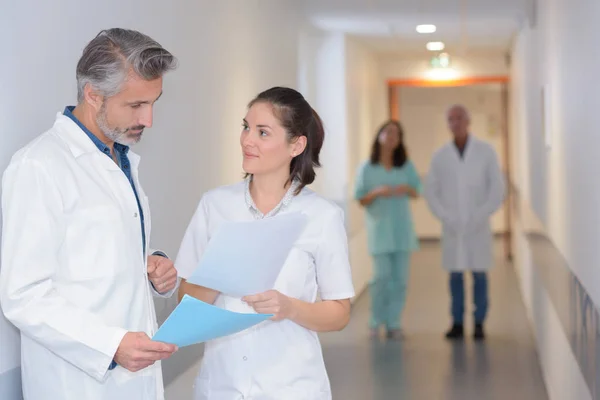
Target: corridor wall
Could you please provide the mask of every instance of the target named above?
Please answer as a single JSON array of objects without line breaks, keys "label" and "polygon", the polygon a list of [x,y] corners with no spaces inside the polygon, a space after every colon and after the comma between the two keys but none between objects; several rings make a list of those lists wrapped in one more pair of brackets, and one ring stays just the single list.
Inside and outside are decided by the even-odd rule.
[{"label": "corridor wall", "polygon": [[[260,91],[274,85],[296,86],[298,58],[297,46],[300,18],[297,3],[269,0],[170,2],[147,0],[84,2],[73,0],[58,0],[51,2],[5,2],[0,13],[0,46],[6,56],[0,64],[0,169],[4,170],[12,154],[19,148],[51,126],[56,113],[76,100],[75,66],[84,46],[102,29],[118,26],[140,30],[153,37],[179,58],[179,69],[165,77],[163,98],[156,104],[154,128],[147,130],[143,143],[133,149],[142,155],[141,178],[153,209],[152,245],[175,257],[184,231],[202,193],[209,188],[238,181],[242,176],[239,136],[247,102]],[[0,400],[15,400],[21,398],[19,376],[19,342],[16,330],[0,316]],[[162,365],[167,385],[200,357],[203,348],[197,346],[178,353]],[[159,319],[163,321],[176,304],[173,300],[156,300]]]},{"label": "corridor wall", "polygon": [[385,83],[381,78],[379,71],[379,60],[376,54],[357,41],[340,32],[327,32],[308,26],[302,30],[300,49],[300,62],[299,79],[300,89],[319,112],[324,122],[326,134],[321,160],[322,167],[312,188],[335,202],[345,210],[347,231],[354,286],[357,294],[361,294],[366,287],[371,275],[371,259],[368,253],[363,213],[352,195],[354,187],[355,174],[359,165],[369,157],[371,141],[377,126],[387,118],[387,95]]},{"label": "corridor wall", "polygon": [[600,3],[581,0],[550,0],[540,3],[536,14],[516,38],[512,56],[512,130],[516,195],[513,202],[518,218],[514,238],[523,295],[535,333],[547,387],[551,399],[600,399],[600,336],[598,306],[600,302],[600,245],[600,187],[597,176],[600,165],[600,136],[597,131],[600,121],[594,77],[600,67],[600,58],[594,50],[599,32],[595,17],[600,11]]},{"label": "corridor wall", "polygon": [[357,293],[361,293],[367,286],[372,274],[372,260],[367,247],[367,235],[362,207],[353,198],[357,168],[370,157],[371,145],[378,128],[388,117],[387,95],[387,88],[385,82],[379,74],[379,57],[374,52],[358,41],[350,37],[346,37],[346,96],[345,103],[347,111],[347,165],[348,183],[346,189],[349,243],[354,285]]}]

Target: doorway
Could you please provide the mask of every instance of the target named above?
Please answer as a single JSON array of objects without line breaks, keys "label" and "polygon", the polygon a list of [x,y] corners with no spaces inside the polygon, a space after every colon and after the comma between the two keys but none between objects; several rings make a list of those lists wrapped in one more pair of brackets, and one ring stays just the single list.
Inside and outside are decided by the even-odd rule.
[{"label": "doorway", "polygon": [[[451,104],[463,104],[471,113],[471,131],[473,135],[491,144],[495,149],[507,183],[507,201],[510,194],[510,175],[509,162],[507,84],[508,79],[504,77],[436,83],[413,81],[389,81],[389,103],[390,117],[401,121],[405,131],[405,142],[410,156],[422,178],[426,177],[431,159],[435,151],[451,139],[446,123],[446,111]],[[416,232],[421,240],[439,239],[441,235],[441,225],[430,211],[424,199],[420,198],[412,204]],[[511,241],[511,223],[509,202],[505,201],[503,207],[492,216],[492,230],[495,235],[504,238],[505,257],[510,260],[512,256]]]}]

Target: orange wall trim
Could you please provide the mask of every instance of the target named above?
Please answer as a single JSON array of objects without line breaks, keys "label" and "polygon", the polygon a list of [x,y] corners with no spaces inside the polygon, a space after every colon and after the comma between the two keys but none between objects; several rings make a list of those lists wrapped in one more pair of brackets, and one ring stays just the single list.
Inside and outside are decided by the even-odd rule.
[{"label": "orange wall trim", "polygon": [[483,76],[481,77],[467,77],[458,79],[444,80],[437,80],[421,79],[417,78],[413,79],[391,79],[387,81],[388,87],[403,86],[433,87],[442,87],[461,86],[492,83],[505,83],[509,82],[509,76]]},{"label": "orange wall trim", "polygon": [[395,87],[390,85],[389,87],[388,85],[389,101],[389,115],[390,119],[395,120],[399,120],[399,95],[398,91]]}]

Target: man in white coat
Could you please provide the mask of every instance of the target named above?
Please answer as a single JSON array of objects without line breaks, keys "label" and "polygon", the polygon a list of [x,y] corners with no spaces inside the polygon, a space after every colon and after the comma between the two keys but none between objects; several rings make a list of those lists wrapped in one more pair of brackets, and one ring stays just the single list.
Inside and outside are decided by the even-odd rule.
[{"label": "man in white coat", "polygon": [[442,251],[443,265],[450,273],[451,309],[453,325],[446,337],[454,339],[463,337],[464,292],[463,271],[472,271],[474,282],[475,323],[474,338],[483,340],[485,336],[483,326],[488,311],[488,289],[486,272],[493,266],[492,248],[493,244],[490,226],[490,217],[503,203],[505,192],[505,184],[494,149],[488,144],[469,134],[470,117],[466,108],[460,105],[454,105],[447,112],[448,125],[455,139],[436,152],[432,160],[428,176],[425,181],[424,194],[430,208],[434,215],[441,220],[443,226],[442,241]]},{"label": "man in white coat", "polygon": [[173,263],[162,253],[149,250],[150,214],[148,202],[138,178],[139,157],[128,149],[140,140],[144,129],[152,126],[153,105],[162,92],[162,75],[175,67],[175,58],[151,38],[138,32],[120,29],[113,29],[102,32],[87,45],[77,66],[78,105],[58,113],[54,126],[16,153],[4,173],[2,198],[3,228],[0,282],[0,301],[6,317],[22,332],[22,381],[24,398],[34,400],[54,399],[69,400],[155,400],[164,398],[160,361],[176,351],[175,346],[150,340],[157,327],[152,295],[170,296],[177,287],[178,279]]}]

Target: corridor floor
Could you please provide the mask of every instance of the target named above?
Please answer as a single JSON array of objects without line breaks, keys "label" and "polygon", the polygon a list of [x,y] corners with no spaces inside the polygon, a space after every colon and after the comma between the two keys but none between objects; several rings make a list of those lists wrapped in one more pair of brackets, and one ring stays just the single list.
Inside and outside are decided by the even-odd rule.
[{"label": "corridor floor", "polygon": [[[354,304],[351,323],[344,331],[321,335],[325,361],[331,382],[334,400],[548,400],[533,341],[513,268],[499,261],[490,274],[490,313],[486,328],[488,339],[478,344],[471,339],[472,328],[471,307],[467,308],[467,336],[463,342],[449,342],[442,336],[450,324],[447,275],[439,266],[439,246],[427,244],[413,256],[408,298],[403,321],[406,337],[401,341],[372,340],[368,338],[369,296],[366,292]],[[197,370],[196,364],[168,386],[166,392],[166,400],[191,400],[193,380]],[[467,303],[470,304],[471,280],[466,278]],[[499,246],[496,253],[502,254]]]},{"label": "corridor floor", "polygon": [[[486,329],[488,338],[485,342],[474,342],[471,337],[472,329],[471,307],[467,309],[466,322],[467,335],[464,341],[450,342],[443,337],[451,322],[448,315],[449,299],[446,274],[439,266],[439,246],[428,244],[413,256],[407,303],[403,319],[405,337],[401,342],[368,339],[369,296],[366,292],[355,304],[350,325],[342,332],[321,335],[325,359],[333,390],[333,399],[358,400],[548,400],[533,340],[518,287],[517,279],[513,268],[499,261],[490,274],[490,312]],[[471,278],[465,281],[467,295],[466,300],[470,305],[471,293]],[[499,246],[496,253],[502,254]]]}]

